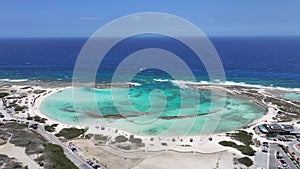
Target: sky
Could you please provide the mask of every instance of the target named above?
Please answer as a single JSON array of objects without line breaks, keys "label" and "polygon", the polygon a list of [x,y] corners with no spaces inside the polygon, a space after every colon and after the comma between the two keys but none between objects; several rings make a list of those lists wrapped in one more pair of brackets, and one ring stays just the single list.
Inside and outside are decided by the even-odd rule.
[{"label": "sky", "polygon": [[130,0],[126,1],[122,0],[91,0],[87,1],[71,0],[53,0],[49,1],[45,0],[0,0],[0,38],[3,37],[88,37],[104,25],[120,17],[134,13],[147,12],[160,12],[172,14],[186,19],[197,26],[208,36],[291,36],[300,35],[300,0],[295,0],[209,0],[205,1],[197,0],[184,1],[170,0]]}]

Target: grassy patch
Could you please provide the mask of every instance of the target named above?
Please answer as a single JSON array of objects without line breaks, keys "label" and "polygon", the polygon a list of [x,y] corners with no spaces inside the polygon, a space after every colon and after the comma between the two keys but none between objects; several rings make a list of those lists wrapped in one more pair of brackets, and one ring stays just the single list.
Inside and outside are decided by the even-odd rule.
[{"label": "grassy patch", "polygon": [[163,146],[167,146],[167,143],[164,142],[160,144]]},{"label": "grassy patch", "polygon": [[48,90],[34,90],[33,93],[36,94],[40,94],[46,92]]},{"label": "grassy patch", "polygon": [[25,147],[25,153],[29,155],[43,152],[44,147],[42,145],[44,141],[39,135],[35,135],[32,131],[26,130],[15,130],[11,138],[10,142],[15,145],[18,146]]},{"label": "grassy patch", "polygon": [[95,135],[93,134],[86,134],[85,137],[86,139],[90,139]]},{"label": "grassy patch", "polygon": [[237,159],[238,162],[247,166],[248,167],[253,165],[253,161],[248,157],[244,157]]},{"label": "grassy patch", "polygon": [[243,145],[239,145],[231,141],[223,141],[219,142],[220,145],[234,148],[238,150],[243,154],[245,155],[254,156],[255,154],[255,152],[250,146],[246,145],[247,146]]},{"label": "grassy patch", "polygon": [[17,111],[22,111],[28,109],[28,107],[27,106],[23,106],[15,105],[17,106],[13,106],[15,107],[14,110]]},{"label": "grassy patch", "polygon": [[33,117],[29,116],[25,119],[29,120],[33,120]]},{"label": "grassy patch", "polygon": [[105,136],[97,134],[94,136],[94,140],[100,140],[104,141],[108,140],[108,136]]},{"label": "grassy patch", "polygon": [[234,133],[230,133],[229,136],[236,140],[241,142],[245,144],[246,145],[252,145],[254,144],[252,140],[252,135],[254,134],[250,133],[249,133],[245,131],[239,130],[238,132]]},{"label": "grassy patch", "polygon": [[139,147],[144,147],[145,145],[146,144],[142,143],[142,139],[138,138],[134,138],[132,136],[129,140],[129,142],[130,142],[138,146]]},{"label": "grassy patch", "polygon": [[9,95],[9,93],[0,93],[0,98],[1,98],[5,97]]},{"label": "grassy patch", "polygon": [[46,123],[44,122],[48,119],[45,118],[42,118],[39,116],[35,116],[33,117],[34,121],[41,123]]},{"label": "grassy patch", "polygon": [[[44,166],[44,169],[78,169],[65,155],[62,148],[60,146],[48,143],[46,140],[33,130],[28,129],[26,124],[10,123],[6,123],[1,125],[0,130],[0,135],[5,137],[6,139],[12,134],[10,141],[13,144],[17,146],[25,147],[25,152],[27,155],[38,154],[42,155],[34,160],[37,161],[40,166]],[[4,161],[8,160],[5,155],[0,155],[0,168],[14,168],[19,169],[24,168],[18,163],[14,161]]]},{"label": "grassy patch", "polygon": [[64,128],[58,133],[54,135],[58,137],[63,137],[67,139],[73,139],[83,134],[84,134],[85,130],[84,129],[70,128]]},{"label": "grassy patch", "polygon": [[131,148],[131,146],[129,145],[117,145],[118,148],[125,150],[130,150]]},{"label": "grassy patch", "polygon": [[122,135],[118,136],[115,138],[115,140],[117,143],[126,142],[128,141],[128,138]]},{"label": "grassy patch", "polygon": [[13,129],[11,130],[16,129],[23,129],[28,128],[28,125],[27,124],[13,123],[6,123],[2,126],[9,129]]},{"label": "grassy patch", "polygon": [[46,164],[45,167],[45,168],[58,169],[78,169],[66,156],[64,153],[63,149],[59,146],[54,144],[49,143],[45,145],[45,157],[46,155],[48,159],[49,157],[50,163]]},{"label": "grassy patch", "polygon": [[31,88],[31,86],[27,86],[20,89],[25,89],[23,90]]},{"label": "grassy patch", "polygon": [[43,128],[47,131],[50,132],[54,132],[55,131],[55,127],[52,125],[47,125]]},{"label": "grassy patch", "polygon": [[22,163],[18,162],[13,158],[8,157],[7,155],[1,154],[0,155],[0,168],[11,169],[9,168],[14,169],[26,169],[26,167],[24,167],[23,168]]},{"label": "grassy patch", "polygon": [[16,99],[15,101],[14,101],[10,103],[9,104],[7,107],[8,108],[12,108],[18,106]]},{"label": "grassy patch", "polygon": [[265,135],[267,136],[265,137],[270,137],[274,138],[278,136],[277,135],[276,133],[270,133],[272,134],[269,133]]},{"label": "grassy patch", "polygon": [[129,142],[134,143],[142,143],[142,139],[138,138],[131,138],[130,137]]}]

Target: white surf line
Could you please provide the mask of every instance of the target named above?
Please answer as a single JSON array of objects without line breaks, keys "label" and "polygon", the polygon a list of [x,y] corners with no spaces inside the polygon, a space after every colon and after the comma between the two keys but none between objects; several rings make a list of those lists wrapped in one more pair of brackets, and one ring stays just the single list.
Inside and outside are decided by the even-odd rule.
[{"label": "white surf line", "polygon": [[278,98],[273,96],[269,94],[264,92],[264,95],[272,98],[278,100],[285,102],[289,104],[291,104],[297,107],[300,107],[300,105],[298,105],[288,100],[282,98]]}]

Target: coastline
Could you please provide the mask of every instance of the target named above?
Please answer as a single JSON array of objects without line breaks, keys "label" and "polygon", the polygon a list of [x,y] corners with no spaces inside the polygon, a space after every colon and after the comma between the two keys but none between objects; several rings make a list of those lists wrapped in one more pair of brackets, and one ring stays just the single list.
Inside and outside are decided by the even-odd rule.
[{"label": "coastline", "polygon": [[[70,89],[73,87],[71,86],[61,87],[47,88],[39,86],[38,85],[36,89],[45,89],[47,90],[47,94],[42,96],[36,100],[36,102],[34,106],[30,108],[30,111],[34,114],[38,115],[44,118],[46,118],[49,120],[46,122],[50,122],[53,124],[57,123],[62,124],[65,126],[78,126],[76,127],[88,126],[85,124],[73,124],[64,122],[53,118],[47,115],[42,112],[41,107],[42,102],[50,96],[56,93],[66,89]],[[242,127],[241,129],[254,124],[260,121],[266,117],[271,117],[268,115],[268,111],[266,111],[265,114],[257,119],[255,119],[250,123]],[[263,106],[267,109],[269,107],[273,105],[263,104],[261,103],[257,105]],[[118,129],[110,127],[112,131],[113,130],[119,130],[125,133],[128,131],[122,131],[122,129]],[[234,96],[240,97],[243,99],[247,99],[247,97],[245,97],[242,95],[236,95]],[[224,90],[224,88],[227,93],[228,91],[228,89],[222,87],[221,90]],[[223,134],[227,132],[221,132],[219,133],[213,133],[216,134]],[[213,89],[211,85],[207,90]],[[150,137],[152,136],[146,135],[141,135],[139,136],[145,136]],[[188,135],[191,136],[198,136],[196,135]],[[233,93],[229,93],[233,95],[235,94]],[[217,88],[215,89],[218,89],[218,86],[216,86]],[[173,136],[168,136],[171,137],[175,137]],[[253,102],[257,103],[256,101]],[[130,133],[129,131],[128,134]]]},{"label": "coastline", "polygon": [[[96,142],[80,138],[71,140],[65,144],[71,143],[83,150],[78,153],[83,157],[87,158],[91,157],[91,153],[97,150],[106,151],[122,157],[124,156],[132,158],[143,157],[145,158],[150,156],[154,158],[164,152],[176,153],[199,154],[222,154],[226,152],[227,157],[244,156],[238,150],[228,147],[224,147],[219,144],[220,141],[231,141],[239,144],[241,143],[227,136],[227,134],[238,130],[242,130],[253,133],[253,126],[255,126],[267,122],[273,121],[272,118],[276,116],[279,109],[274,105],[270,103],[264,103],[262,99],[260,105],[264,105],[267,109],[264,115],[254,120],[250,123],[241,128],[232,131],[216,133],[209,135],[197,135],[175,136],[153,136],[136,134],[120,129],[101,125],[96,123],[87,125],[83,124],[71,124],[59,121],[44,114],[40,108],[43,101],[52,95],[63,90],[72,88],[72,86],[56,87],[45,87],[34,85],[36,86],[31,86],[31,90],[46,90],[45,94],[36,95],[28,92],[28,99],[31,100],[35,98],[33,96],[38,97],[34,105],[29,107],[28,112],[32,115],[37,115],[44,118],[47,118],[46,125],[59,124],[53,134],[54,134],[64,128],[76,127],[77,128],[88,128],[86,134],[109,136],[110,138],[106,143],[96,146],[94,150],[89,150],[90,154],[84,151],[88,146],[95,146]],[[140,138],[145,145],[144,147],[140,147],[129,150],[122,150],[114,145],[110,145],[115,137],[120,136],[121,135],[128,137],[134,134],[134,138]],[[229,86],[230,90],[225,86],[221,86],[216,86],[216,90],[224,90],[243,99],[249,99],[249,95],[243,95],[241,91],[253,90],[263,94],[269,95],[269,89],[253,88],[237,86]],[[12,85],[13,90],[22,91],[26,85]],[[214,86],[210,85],[208,89],[214,89]],[[258,147],[250,146],[257,151]],[[276,92],[283,92],[275,88]],[[259,139],[255,133],[254,138]],[[23,116],[17,114],[18,118]],[[167,146],[163,146],[162,143],[167,144]],[[203,86],[207,89],[207,84]]]}]

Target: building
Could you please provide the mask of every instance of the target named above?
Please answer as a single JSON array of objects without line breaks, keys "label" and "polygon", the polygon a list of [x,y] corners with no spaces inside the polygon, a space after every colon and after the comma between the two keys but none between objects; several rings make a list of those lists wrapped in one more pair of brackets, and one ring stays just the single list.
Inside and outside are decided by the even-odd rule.
[{"label": "building", "polygon": [[292,132],[293,130],[294,132],[294,126],[293,125],[285,124],[280,125],[282,126],[283,130]]},{"label": "building", "polygon": [[274,123],[270,124],[265,124],[258,126],[259,131],[265,134],[290,134],[293,130],[294,132],[294,127],[292,125],[288,125],[286,124],[282,125],[277,123]]},{"label": "building", "polygon": [[264,125],[259,125],[258,127],[259,131],[265,134],[269,133],[268,132],[268,131]]}]

